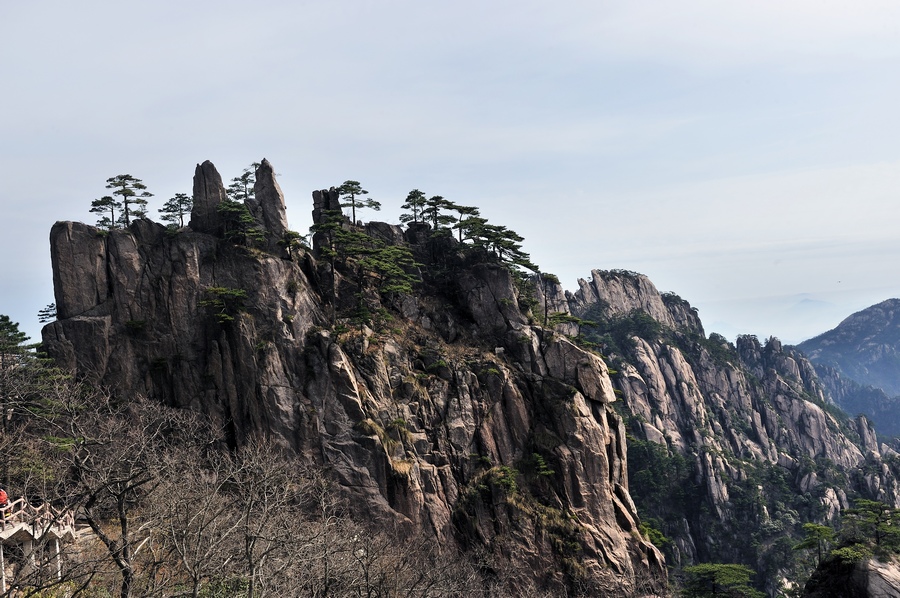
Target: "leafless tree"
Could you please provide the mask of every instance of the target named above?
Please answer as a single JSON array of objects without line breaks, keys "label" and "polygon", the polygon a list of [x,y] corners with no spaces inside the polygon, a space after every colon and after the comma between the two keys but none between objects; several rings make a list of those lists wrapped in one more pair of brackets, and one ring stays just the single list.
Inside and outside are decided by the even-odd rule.
[{"label": "leafless tree", "polygon": [[185,447],[196,441],[198,425],[188,412],[164,407],[144,399],[118,405],[109,395],[98,392],[86,393],[81,388],[61,404],[55,417],[59,432],[66,441],[65,463],[70,470],[64,481],[67,489],[59,494],[66,498],[69,508],[75,508],[106,550],[106,556],[119,578],[118,593],[121,598],[128,598],[138,590],[144,596],[160,593],[155,574],[162,566],[153,559],[152,532],[158,525],[152,504],[163,499],[159,491],[163,478],[166,452],[176,447]]},{"label": "leafless tree", "polygon": [[164,457],[164,476],[157,490],[160,500],[156,502],[154,509],[158,523],[154,532],[158,539],[159,560],[168,562],[173,570],[179,572],[178,581],[187,581],[189,591],[184,594],[197,598],[204,585],[222,579],[223,572],[228,571],[235,558],[233,551],[240,522],[238,507],[225,489],[230,479],[231,460],[220,451],[213,452],[201,460],[193,449],[172,451]]}]

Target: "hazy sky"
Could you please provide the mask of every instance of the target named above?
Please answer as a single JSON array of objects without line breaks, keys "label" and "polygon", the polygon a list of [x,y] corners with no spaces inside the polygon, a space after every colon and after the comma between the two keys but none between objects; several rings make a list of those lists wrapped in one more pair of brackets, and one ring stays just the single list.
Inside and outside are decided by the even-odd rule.
[{"label": "hazy sky", "polygon": [[0,309],[38,339],[37,311],[53,300],[47,236],[54,220],[96,221],[89,202],[107,193],[105,179],[125,172],[142,179],[152,193],[151,215],[174,193],[190,191],[194,166],[209,158],[227,181],[251,162],[267,157],[279,172],[291,227],[305,233],[310,223],[311,191],[356,178],[385,206],[380,214],[362,213],[362,218],[396,222],[402,201],[412,187],[481,209],[484,216],[521,233],[534,261],[572,288],[593,269],[622,268],[646,273],[662,291],[674,291],[698,307],[708,332],[769,334],[794,343],[831,328],[851,312],[900,294],[897,194],[900,190],[900,5],[894,1],[564,1],[493,0],[265,1],[95,1],[0,1],[0,203]]}]

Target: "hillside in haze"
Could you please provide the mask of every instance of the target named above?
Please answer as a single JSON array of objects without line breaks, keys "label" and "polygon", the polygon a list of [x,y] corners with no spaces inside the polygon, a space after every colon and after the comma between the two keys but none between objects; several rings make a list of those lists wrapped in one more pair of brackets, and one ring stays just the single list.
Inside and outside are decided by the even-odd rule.
[{"label": "hillside in haze", "polygon": [[[410,193],[403,226],[348,218],[340,211],[346,195],[333,188],[313,192],[313,234],[310,248],[288,229],[284,202],[271,165],[263,160],[244,199],[234,201],[210,161],[196,166],[189,226],[167,227],[143,218],[109,231],[76,222],[56,222],[50,236],[58,319],[43,329],[43,347],[61,365],[96,387],[109,388],[112,409],[154,405],[200,416],[219,437],[211,445],[238,457],[265,438],[274,454],[288,454],[327,477],[356,524],[396,531],[394,545],[424,541],[427,554],[463,554],[469,570],[491,595],[585,596],[651,596],[702,582],[699,564],[729,564],[750,569],[753,586],[772,595],[800,586],[816,566],[809,551],[793,548],[804,540],[808,523],[837,530],[844,514],[862,498],[900,508],[900,455],[878,441],[867,417],[848,417],[835,407],[809,361],[774,338],[739,337],[735,344],[705,331],[695,308],[676,294],[659,292],[648,278],[633,272],[595,270],[572,292],[531,263],[515,232],[477,216],[471,208]],[[322,552],[298,554],[286,543],[277,560],[311,572],[332,564],[327,542]],[[151,496],[129,496],[141,524],[130,541],[137,547],[155,533]],[[223,569],[199,580],[199,586],[254,581],[230,554]],[[80,435],[55,441],[52,449],[81,463]],[[277,580],[276,559],[252,563],[262,578]],[[89,511],[97,501],[90,494],[59,497]],[[163,560],[176,586],[190,572]],[[306,585],[282,586],[281,595],[304,593]],[[360,578],[347,572],[346,587],[360,588]],[[422,595],[450,596],[457,590],[437,589]],[[206,464],[197,468],[201,479],[213,477]],[[417,567],[432,571],[440,557]]]},{"label": "hillside in haze", "polygon": [[820,376],[837,403],[849,413],[864,413],[870,417],[879,433],[892,436],[900,436],[900,299],[889,299],[849,316],[834,329],[796,345],[816,366]]}]

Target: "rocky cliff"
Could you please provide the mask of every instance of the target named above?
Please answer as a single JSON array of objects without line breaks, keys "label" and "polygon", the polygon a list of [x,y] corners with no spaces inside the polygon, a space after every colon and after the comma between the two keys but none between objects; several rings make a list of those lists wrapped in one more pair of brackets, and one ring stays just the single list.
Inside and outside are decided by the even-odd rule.
[{"label": "rocky cliff", "polygon": [[[380,292],[375,278],[351,256],[285,249],[286,220],[283,199],[270,165],[264,160],[256,174],[255,196],[246,206],[263,238],[251,241],[231,235],[220,207],[227,197],[220,176],[210,162],[196,166],[191,226],[176,231],[143,219],[109,233],[80,223],[58,222],[50,236],[58,320],[43,329],[44,348],[61,363],[125,399],[140,395],[203,413],[237,446],[260,434],[270,437],[329,469],[360,517],[397,524],[485,555],[485,575],[508,575],[510,590],[532,583],[555,593],[641,593],[666,582],[663,556],[645,536],[629,492],[626,431],[606,364],[598,355],[531,322],[528,286],[507,267],[483,256],[464,255],[450,238],[435,238],[419,225],[407,231],[421,268],[416,295]],[[399,227],[373,223],[363,230],[343,220],[338,229],[406,246]],[[322,225],[337,196],[332,189],[314,192],[315,221]]]},{"label": "rocky cliff", "polygon": [[[858,496],[900,505],[898,454],[878,443],[868,419],[841,414],[807,359],[774,339],[738,338],[736,344],[704,331],[696,309],[675,294],[659,292],[646,277],[627,271],[596,271],[569,293],[550,274],[528,279],[490,254],[416,221],[404,229],[384,222],[355,226],[339,214],[339,194],[333,189],[313,192],[314,249],[297,247],[287,226],[283,197],[270,164],[264,160],[257,171],[253,196],[244,205],[250,222],[235,221],[220,175],[209,161],[196,167],[191,225],[177,231],[143,219],[122,230],[103,231],[80,223],[57,222],[50,237],[58,320],[43,329],[44,346],[60,363],[126,399],[140,395],[206,414],[233,447],[263,435],[327,468],[360,518],[393,524],[461,547],[480,557],[484,575],[502,579],[511,593],[532,586],[565,595],[644,595],[665,586],[666,568],[701,562],[739,562],[757,569],[759,585],[771,591],[804,577],[812,567],[794,547],[806,522],[830,523]],[[417,280],[412,293],[390,283],[391,276]]]},{"label": "rocky cliff", "polygon": [[590,283],[582,280],[578,292],[566,295],[555,284],[543,285],[546,304],[583,320],[577,327],[583,341],[592,342],[614,365],[613,383],[621,400],[616,404],[627,423],[632,494],[645,521],[659,527],[669,563],[740,562],[758,570],[771,594],[782,580],[800,580],[812,570],[793,549],[803,522],[831,523],[856,495],[900,505],[898,473],[892,450],[878,445],[872,425],[863,417],[849,419],[835,407],[809,361],[773,338],[762,344],[753,336],[738,337],[736,347],[718,334],[705,335],[695,310],[674,294],[660,294],[644,276],[624,271],[593,271]]},{"label": "rocky cliff", "polygon": [[844,563],[837,559],[832,558],[826,560],[817,570],[806,585],[804,597],[813,598],[831,598],[837,596],[844,598],[892,598],[900,594],[900,565],[896,558],[884,559],[884,563],[877,559],[867,559],[855,564]]},{"label": "rocky cliff", "polygon": [[888,436],[900,436],[900,350],[900,299],[890,299],[851,315],[839,324],[836,328],[798,345],[798,349],[804,352],[815,365],[820,378],[828,389],[837,404],[849,413],[864,413],[871,419],[879,433]]}]

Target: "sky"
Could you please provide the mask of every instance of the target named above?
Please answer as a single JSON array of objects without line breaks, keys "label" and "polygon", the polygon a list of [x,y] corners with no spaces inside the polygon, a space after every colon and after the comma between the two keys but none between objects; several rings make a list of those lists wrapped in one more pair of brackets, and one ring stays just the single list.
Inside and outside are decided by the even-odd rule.
[{"label": "sky", "polygon": [[267,158],[278,172],[292,228],[305,233],[311,222],[311,191],[357,179],[384,208],[360,217],[397,223],[401,205],[411,188],[481,209],[482,215],[521,234],[532,259],[571,290],[594,269],[628,269],[646,274],[661,291],[673,291],[697,307],[707,332],[772,336],[793,344],[829,330],[853,312],[900,294],[900,236],[897,225],[900,178],[900,4],[893,1],[721,0],[507,0],[436,2],[417,0],[99,1],[0,1],[0,313],[8,315],[36,341],[41,337],[36,312],[54,300],[47,234],[57,220],[96,222],[89,203],[106,193],[106,178],[128,173],[142,180],[153,194],[150,217],[176,192],[191,193],[194,165],[211,159],[227,182],[254,161]]}]

